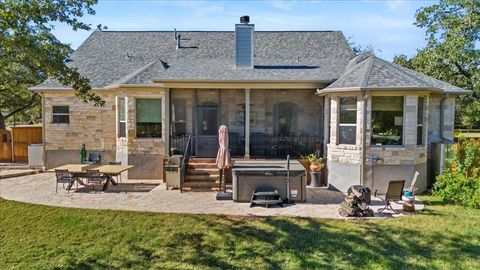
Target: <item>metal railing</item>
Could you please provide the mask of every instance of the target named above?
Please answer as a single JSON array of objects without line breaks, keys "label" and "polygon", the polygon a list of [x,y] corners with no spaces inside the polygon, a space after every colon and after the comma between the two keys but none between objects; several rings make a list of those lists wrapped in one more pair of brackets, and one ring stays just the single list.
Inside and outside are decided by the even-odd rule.
[{"label": "metal railing", "polygon": [[274,136],[261,133],[252,133],[250,137],[250,155],[254,157],[281,158],[285,158],[288,154],[292,158],[298,158],[302,155],[313,153],[318,149],[322,150],[322,138],[314,136],[301,136],[297,137],[293,136],[289,137],[281,136]]},{"label": "metal railing", "polygon": [[[318,149],[322,149],[323,138],[318,136],[275,136],[262,133],[252,133],[250,137],[250,157],[275,158],[284,158],[288,155],[293,158],[298,158],[302,155],[313,153]],[[192,145],[195,138],[190,135],[181,136],[171,137],[171,154],[185,155],[187,148],[189,151],[189,157],[194,154]],[[243,157],[245,152],[245,138],[242,136],[229,136],[229,149],[232,157]]]},{"label": "metal railing", "polygon": [[192,140],[192,136],[188,135],[183,153],[183,157],[180,170],[180,192],[183,192],[183,186],[185,179],[186,176],[188,172],[189,158],[190,160],[192,149],[191,144]]}]

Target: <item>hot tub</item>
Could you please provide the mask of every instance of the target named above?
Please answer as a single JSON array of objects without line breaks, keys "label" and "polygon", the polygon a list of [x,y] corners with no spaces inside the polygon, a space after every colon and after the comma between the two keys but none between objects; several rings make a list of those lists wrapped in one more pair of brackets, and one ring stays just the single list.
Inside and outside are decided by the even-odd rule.
[{"label": "hot tub", "polygon": [[[233,200],[236,202],[250,202],[253,190],[260,188],[269,188],[278,190],[283,200],[287,197],[286,187],[287,167],[287,161],[235,161],[232,171],[233,181],[232,179],[233,185],[232,189],[233,193]],[[291,200],[298,202],[306,202],[306,172],[303,166],[297,161],[294,160],[290,162],[290,188],[289,192]]]}]

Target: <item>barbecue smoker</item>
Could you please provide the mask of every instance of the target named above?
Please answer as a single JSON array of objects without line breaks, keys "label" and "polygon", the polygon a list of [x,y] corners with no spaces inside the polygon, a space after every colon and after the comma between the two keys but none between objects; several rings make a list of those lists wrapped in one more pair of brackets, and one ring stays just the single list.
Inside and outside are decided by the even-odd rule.
[{"label": "barbecue smoker", "polygon": [[374,216],[374,212],[368,206],[371,202],[371,191],[369,188],[359,185],[354,185],[349,188],[347,197],[345,198],[345,202],[342,202],[339,207],[339,214],[344,217],[370,217]]}]

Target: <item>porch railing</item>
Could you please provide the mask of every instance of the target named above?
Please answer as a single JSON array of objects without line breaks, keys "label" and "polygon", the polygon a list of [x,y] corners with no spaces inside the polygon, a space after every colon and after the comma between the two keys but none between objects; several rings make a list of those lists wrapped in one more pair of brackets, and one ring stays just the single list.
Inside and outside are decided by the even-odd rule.
[{"label": "porch railing", "polygon": [[185,147],[183,151],[183,157],[180,170],[180,192],[183,192],[183,183],[184,185],[185,178],[188,172],[189,159],[190,159],[192,151],[191,142],[193,137],[189,135],[188,137],[187,135]]},{"label": "porch railing", "polygon": [[322,145],[322,138],[313,136],[297,136],[299,137],[292,136],[288,137],[282,136],[274,136],[261,133],[252,133],[250,137],[250,156],[255,157],[280,158],[284,158],[288,155],[293,158],[298,158],[302,155],[313,153],[318,149],[321,153]]},{"label": "porch railing", "polygon": [[[252,133],[250,137],[250,156],[254,158],[257,157],[262,158],[285,158],[288,154],[293,158],[298,158],[302,155],[313,153],[318,149],[318,150],[322,151],[322,144],[323,138],[318,136],[288,136],[275,136],[262,133]],[[190,152],[189,155],[195,155],[192,148],[194,137],[188,135],[186,136],[181,136],[171,137],[171,154],[179,154],[184,155],[187,148]],[[235,133],[229,134],[229,148],[231,156],[236,157],[243,157],[245,154],[245,138]]]}]

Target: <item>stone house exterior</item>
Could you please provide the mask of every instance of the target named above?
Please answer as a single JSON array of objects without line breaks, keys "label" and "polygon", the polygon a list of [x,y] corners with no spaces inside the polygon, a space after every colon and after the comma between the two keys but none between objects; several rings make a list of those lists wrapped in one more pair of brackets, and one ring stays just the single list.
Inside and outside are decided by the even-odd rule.
[{"label": "stone house exterior", "polygon": [[144,32],[95,31],[72,55],[70,64],[90,79],[94,91],[105,100],[105,107],[98,107],[78,101],[71,88],[50,79],[32,89],[42,95],[45,164],[48,169],[67,163],[78,163],[80,146],[84,143],[88,151],[99,151],[102,155],[102,162],[117,161],[136,166],[127,176],[141,179],[162,178],[162,161],[166,155],[182,153],[186,137],[193,137],[192,154],[198,157],[214,157],[217,150],[217,129],[220,124],[226,124],[230,131],[230,150],[236,158],[285,158],[287,154],[297,158],[302,154],[320,152],[326,157],[328,182],[330,187],[345,191],[352,184],[362,184],[385,192],[388,180],[403,179],[410,181],[415,171],[420,171],[418,187],[425,190],[432,143],[453,139],[455,98],[467,91],[388,62],[368,52],[355,56],[343,34],[338,31],[279,31],[271,32],[255,31],[252,23],[235,24],[235,31],[227,32],[199,31],[183,32],[172,31]]}]

